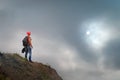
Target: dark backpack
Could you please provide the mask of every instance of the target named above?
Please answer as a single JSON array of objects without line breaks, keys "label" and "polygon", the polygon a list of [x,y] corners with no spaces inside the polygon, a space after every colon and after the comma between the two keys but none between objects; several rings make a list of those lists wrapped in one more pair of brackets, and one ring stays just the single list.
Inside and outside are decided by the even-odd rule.
[{"label": "dark backpack", "polygon": [[22,41],[24,47],[28,46],[28,37],[26,36]]}]

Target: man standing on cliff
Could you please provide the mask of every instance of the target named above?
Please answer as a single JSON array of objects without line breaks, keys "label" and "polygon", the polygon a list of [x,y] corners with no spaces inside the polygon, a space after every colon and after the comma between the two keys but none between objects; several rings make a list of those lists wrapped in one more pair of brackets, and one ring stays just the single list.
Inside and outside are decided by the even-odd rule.
[{"label": "man standing on cliff", "polygon": [[32,62],[32,58],[31,60],[32,56],[32,48],[33,48],[32,44],[32,40],[30,36],[31,34],[31,32],[27,32],[26,34],[28,35],[23,39],[23,43],[24,49],[22,52],[24,53],[25,50],[25,57],[27,60],[27,56],[29,52],[29,61]]}]

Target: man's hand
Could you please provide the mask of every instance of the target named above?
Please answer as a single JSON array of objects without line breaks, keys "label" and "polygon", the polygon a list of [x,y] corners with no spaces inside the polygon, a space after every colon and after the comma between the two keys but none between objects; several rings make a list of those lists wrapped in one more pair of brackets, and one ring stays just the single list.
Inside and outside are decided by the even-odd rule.
[{"label": "man's hand", "polygon": [[32,44],[31,47],[32,48],[33,48]]}]

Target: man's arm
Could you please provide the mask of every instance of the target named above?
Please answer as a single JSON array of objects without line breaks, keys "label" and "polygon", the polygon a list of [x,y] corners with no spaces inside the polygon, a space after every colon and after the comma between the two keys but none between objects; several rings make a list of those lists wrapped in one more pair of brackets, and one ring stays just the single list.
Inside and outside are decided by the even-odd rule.
[{"label": "man's arm", "polygon": [[30,37],[28,39],[29,44],[33,49],[32,42],[32,41]]}]

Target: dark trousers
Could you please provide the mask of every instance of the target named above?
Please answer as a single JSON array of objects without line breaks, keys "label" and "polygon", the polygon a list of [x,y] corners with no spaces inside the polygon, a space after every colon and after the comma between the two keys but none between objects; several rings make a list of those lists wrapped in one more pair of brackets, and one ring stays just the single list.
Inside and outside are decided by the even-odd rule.
[{"label": "dark trousers", "polygon": [[29,61],[33,61],[31,60],[32,56],[32,50],[30,46],[26,46],[28,47],[25,47],[25,57],[27,60],[27,56],[29,53]]}]

